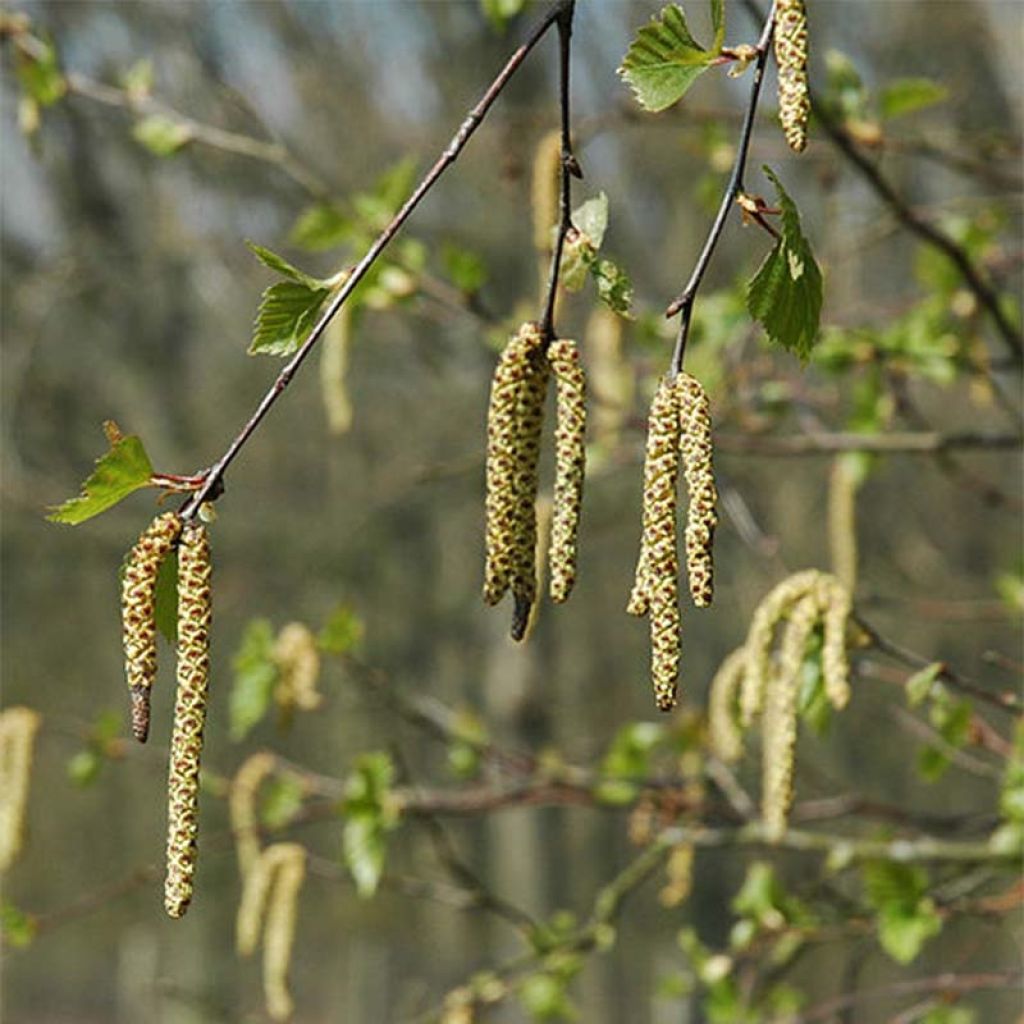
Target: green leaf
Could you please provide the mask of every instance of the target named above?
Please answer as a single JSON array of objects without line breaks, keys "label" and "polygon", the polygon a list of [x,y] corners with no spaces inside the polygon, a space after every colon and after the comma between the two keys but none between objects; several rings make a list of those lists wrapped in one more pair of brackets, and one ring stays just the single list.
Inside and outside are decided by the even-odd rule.
[{"label": "green leaf", "polygon": [[269,780],[261,791],[260,808],[260,822],[268,829],[274,831],[282,829],[291,824],[301,810],[305,794],[305,789],[300,779],[290,775],[276,775]]},{"label": "green leaf", "polygon": [[317,203],[305,208],[299,215],[292,227],[288,238],[289,244],[311,251],[320,251],[337,247],[350,240],[353,234],[357,229],[352,219],[332,203]]},{"label": "green leaf", "polygon": [[897,962],[905,964],[915,959],[926,941],[940,931],[942,922],[931,899],[927,896],[928,876],[920,866],[884,861],[866,863],[862,871],[867,900],[876,911],[879,939],[883,948]]},{"label": "green leaf", "polygon": [[522,11],[525,5],[525,0],[481,0],[481,9],[494,28],[499,31],[504,31],[508,22]]},{"label": "green leaf", "polygon": [[177,582],[177,551],[172,551],[164,558],[159,567],[154,595],[155,621],[157,628],[170,645],[175,645],[177,636],[178,601]]},{"label": "green leaf", "polygon": [[460,291],[467,295],[472,295],[479,291],[486,281],[488,276],[486,267],[481,257],[475,252],[446,242],[442,245],[441,258],[446,276]]},{"label": "green leaf", "polygon": [[95,782],[103,768],[104,760],[101,754],[93,747],[89,747],[76,752],[68,761],[66,765],[66,773],[70,781],[76,786],[85,788]]},{"label": "green leaf", "polygon": [[303,284],[292,281],[283,281],[270,286],[264,291],[258,311],[253,336],[248,350],[249,354],[264,354],[284,357],[292,354],[298,349],[315,323],[330,291],[326,288],[312,289]]},{"label": "green leaf", "polygon": [[35,936],[37,928],[37,921],[33,916],[23,911],[4,899],[0,904],[0,932],[3,936],[5,942],[13,948],[24,948],[31,944]]},{"label": "green leaf", "polygon": [[95,469],[82,485],[80,495],[50,509],[49,521],[71,525],[77,525],[107,510],[135,491],[150,485],[153,468],[141,440],[135,435],[119,436],[112,442],[109,451],[97,461]]},{"label": "green leaf", "polygon": [[18,79],[27,96],[41,107],[51,106],[60,100],[67,92],[67,83],[59,66],[56,49],[52,41],[45,39],[37,39],[38,45],[30,55],[22,48],[16,48],[16,61],[15,68]]},{"label": "green leaf", "polygon": [[417,169],[417,163],[414,157],[406,157],[390,167],[378,178],[370,192],[357,194],[352,199],[352,204],[356,211],[366,222],[371,229],[378,231],[384,228],[411,193]]},{"label": "green leaf", "polygon": [[322,651],[329,654],[345,654],[357,649],[362,642],[365,630],[363,622],[351,607],[343,604],[338,606],[332,613],[318,634],[317,643]]},{"label": "green leaf", "polygon": [[912,707],[918,706],[932,691],[933,685],[944,669],[944,664],[940,662],[933,662],[909,677],[904,685],[908,703]]},{"label": "green leaf", "polygon": [[709,0],[711,21],[714,34],[712,49],[716,53],[720,52],[724,42],[725,30],[725,17],[724,0]]},{"label": "green leaf", "polygon": [[773,867],[768,862],[758,861],[749,865],[745,881],[731,903],[735,913],[754,919],[761,927],[776,931],[785,925],[787,919],[781,909],[784,897],[781,887],[775,875]]},{"label": "green leaf", "polygon": [[193,130],[186,122],[162,115],[153,114],[142,118],[136,122],[132,130],[133,139],[158,157],[167,157],[179,151],[193,139]]},{"label": "green leaf", "polygon": [[229,705],[229,726],[231,739],[238,743],[262,720],[270,706],[274,687],[278,677],[278,669],[273,657],[274,635],[270,622],[264,619],[255,619],[248,624],[233,662],[234,676]]},{"label": "green leaf", "polygon": [[595,281],[599,298],[610,310],[627,319],[632,319],[631,309],[633,298],[633,286],[627,274],[619,266],[609,259],[602,259],[591,262],[589,269]]},{"label": "green leaf", "polygon": [[584,235],[595,250],[601,248],[609,219],[609,203],[607,195],[602,191],[597,196],[585,201],[572,212],[571,218],[573,226]]},{"label": "green leaf", "polygon": [[565,980],[549,972],[538,972],[527,977],[520,985],[518,996],[523,1007],[533,1020],[539,1021],[576,1019],[578,1014],[568,997]]},{"label": "green leaf", "polygon": [[939,1005],[934,1007],[917,1019],[919,1024],[975,1024],[977,1017],[975,1011],[967,1007]]},{"label": "green leaf", "polygon": [[752,317],[762,324],[771,340],[806,360],[814,345],[818,331],[822,301],[822,276],[808,242],[802,233],[799,212],[774,173],[765,166],[764,171],[776,188],[782,213],[781,236],[748,285],[747,308]]},{"label": "green leaf", "polygon": [[308,291],[314,292],[330,289],[330,282],[307,274],[299,269],[279,255],[268,249],[247,239],[246,245],[262,264],[291,281],[302,286]]},{"label": "green leaf", "polygon": [[663,724],[652,722],[635,722],[627,724],[620,728],[606,754],[602,766],[602,774],[611,779],[630,779],[647,777],[650,772],[650,755],[667,736],[667,729]]},{"label": "green leaf", "polygon": [[130,94],[133,101],[137,102],[148,98],[151,94],[154,81],[154,67],[151,58],[141,58],[124,71],[120,76],[120,83],[123,89]]},{"label": "green leaf", "polygon": [[889,83],[881,89],[878,99],[880,113],[883,119],[890,120],[913,113],[942,102],[948,98],[949,91],[947,86],[928,78],[900,78]]},{"label": "green leaf", "polygon": [[665,7],[659,16],[638,31],[618,71],[631,87],[637,100],[644,109],[655,112],[665,109],[679,100],[696,80],[719,55],[725,27],[721,24],[720,0],[712,0],[712,14],[716,43],[710,51],[704,49],[691,35],[681,8],[673,3]]},{"label": "green leaf", "polygon": [[343,858],[353,877],[359,896],[370,897],[375,893],[385,864],[387,833],[395,828],[398,820],[398,809],[390,794],[394,776],[394,765],[389,755],[379,752],[361,755],[356,761],[355,768],[346,781],[343,809],[346,819],[343,831]]}]

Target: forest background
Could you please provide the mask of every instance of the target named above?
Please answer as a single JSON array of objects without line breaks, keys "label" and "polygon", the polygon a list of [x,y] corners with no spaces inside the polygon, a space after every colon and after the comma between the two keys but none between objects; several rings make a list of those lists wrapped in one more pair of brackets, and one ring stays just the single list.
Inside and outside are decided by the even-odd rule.
[{"label": "forest background", "polygon": [[[655,713],[649,691],[645,626],[624,615],[638,539],[646,401],[672,350],[661,312],[691,269],[731,161],[750,79],[707,74],[672,111],[644,114],[615,73],[635,30],[658,10],[652,3],[582,2],[576,11],[572,81],[576,151],[584,172],[573,203],[608,194],[606,251],[634,282],[634,319],[616,324],[588,288],[563,302],[559,323],[610,376],[592,430],[578,588],[566,607],[544,606],[527,645],[507,639],[507,613],[481,605],[484,418],[494,354],[511,327],[538,312],[532,169],[537,147],[558,122],[555,35],[534,52],[407,229],[352,325],[345,378],[307,366],[232,470],[213,532],[216,571],[212,695],[196,902],[183,922],[167,921],[159,905],[171,659],[157,684],[154,735],[145,749],[127,739],[116,571],[154,509],[147,493],[74,530],[45,523],[43,509],[73,494],[101,449],[104,419],[142,437],[158,469],[186,473],[208,464],[245,418],[278,367],[245,353],[256,306],[271,277],[241,243],[251,238],[326,276],[366,226],[339,226],[330,252],[295,226],[325,196],[372,223],[433,159],[541,8],[507,19],[474,3],[80,3],[18,4],[75,79],[33,114],[8,46],[2,85],[2,701],[41,712],[22,856],[4,879],[3,1011],[11,1022],[264,1020],[259,965],[235,957],[234,928],[240,888],[224,793],[240,764],[261,748],[340,788],[364,752],[384,752],[397,785],[421,794],[421,810],[388,835],[381,886],[371,901],[358,896],[344,863],[337,802],[283,781],[264,810],[269,837],[299,840],[311,850],[291,971],[297,1020],[413,1020],[479,971],[532,951],[494,1020],[558,1014],[574,1003],[584,1021],[835,1020],[1014,1020],[1019,1012],[1020,909],[999,863],[938,864],[895,880],[921,934],[905,965],[878,944],[884,902],[855,870],[825,871],[821,855],[743,845],[696,850],[688,899],[674,899],[661,862],[589,948],[545,959],[594,909],[595,896],[677,811],[642,780],[676,778],[683,823],[695,791],[730,808],[699,754],[709,683],[767,590],[796,568],[833,568],[828,511],[838,477],[856,479],[857,607],[882,640],[855,653],[854,699],[821,736],[805,728],[798,747],[796,825],[825,834],[871,837],[926,833],[966,843],[996,830],[1013,719],[993,700],[941,703],[916,671],[940,661],[990,695],[1019,693],[1021,625],[1019,364],[961,278],[819,129],[801,158],[786,151],[769,86],[755,129],[748,189],[775,198],[759,167],[769,163],[797,201],[826,278],[822,341],[809,366],[770,348],[743,310],[742,289],[771,240],[732,221],[700,297],[687,365],[712,395],[722,507],[715,607],[683,615],[683,707],[671,721]],[[1011,2],[812,3],[812,80],[856,146],[915,215],[941,227],[1012,305],[1020,297],[1021,5]],[[266,704],[243,710],[247,667],[238,650],[293,621],[335,629],[322,660],[320,708],[283,719]],[[493,750],[524,753],[531,767],[514,799],[484,770]],[[729,42],[755,42],[758,28],[741,4],[727,4]],[[758,788],[756,758],[739,765],[733,802]],[[928,979],[953,974],[980,984],[929,988]],[[755,942],[736,948],[740,920],[751,920]],[[157,119],[132,111],[131,101],[160,104]],[[547,943],[521,938],[542,921]],[[917,705],[900,691],[917,674]]]}]

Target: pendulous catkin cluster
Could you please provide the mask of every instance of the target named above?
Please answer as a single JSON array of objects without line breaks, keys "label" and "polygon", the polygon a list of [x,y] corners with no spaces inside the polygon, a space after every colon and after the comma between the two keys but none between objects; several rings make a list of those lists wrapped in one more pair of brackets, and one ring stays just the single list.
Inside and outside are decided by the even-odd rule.
[{"label": "pendulous catkin cluster", "polygon": [[284,709],[314,710],[320,706],[323,698],[316,688],[320,673],[320,657],[315,636],[306,624],[292,622],[283,626],[275,641],[272,656],[279,672],[279,680],[275,688],[275,701]]},{"label": "pendulous catkin cluster", "polygon": [[649,615],[652,651],[652,677],[658,709],[669,710],[676,704],[680,656],[678,582],[679,570],[676,531],[677,488],[680,463],[688,486],[689,502],[685,534],[687,565],[692,600],[699,607],[710,605],[713,594],[712,542],[717,519],[716,508],[717,494],[713,480],[709,401],[700,383],[687,373],[664,377],[657,387],[650,409],[644,471],[642,540],[632,592],[626,609],[631,615]]},{"label": "pendulous catkin cluster", "polygon": [[577,540],[585,472],[585,439],[586,423],[585,380],[577,345],[573,340],[557,339],[548,346],[547,358],[555,379],[557,400],[556,463],[551,540],[549,558],[551,599],[557,603],[566,601],[575,582],[577,554]]},{"label": "pendulous catkin cluster", "polygon": [[256,805],[256,799],[260,786],[277,768],[277,758],[269,752],[257,752],[246,759],[241,765],[232,780],[229,793],[229,814],[232,832],[235,842],[240,875],[244,879],[260,855],[259,832]]},{"label": "pendulous catkin cluster", "polygon": [[239,955],[250,956],[259,944],[261,923],[263,926],[263,979],[265,999],[268,1015],[275,1021],[287,1020],[292,1015],[293,1003],[288,987],[288,973],[296,929],[297,903],[306,870],[306,851],[301,845],[293,843],[279,843],[265,848],[245,876],[243,893],[237,917],[236,939]]},{"label": "pendulous catkin cluster", "polygon": [[846,629],[851,610],[851,596],[835,576],[815,570],[805,570],[782,580],[761,602],[753,615],[745,644],[724,661],[712,681],[709,702],[709,727],[712,750],[725,761],[737,761],[743,752],[741,727],[748,727],[762,711],[762,816],[768,838],[778,839],[784,831],[792,797],[793,764],[797,731],[797,709],[804,663],[812,637],[821,630],[820,664],[826,698],[837,709],[843,708],[850,698],[849,671],[846,649]]},{"label": "pendulous catkin cluster", "polygon": [[18,857],[24,843],[26,810],[30,785],[34,740],[42,718],[37,712],[27,707],[15,706],[0,712],[0,873],[6,872]]},{"label": "pendulous catkin cluster", "polygon": [[123,575],[121,602],[126,673],[131,702],[131,726],[134,737],[140,742],[146,742],[149,730],[151,688],[157,672],[157,644],[155,612],[155,592],[160,566],[177,542],[182,529],[182,521],[176,513],[168,512],[157,517],[141,535],[129,555]]},{"label": "pendulous catkin cluster", "polygon": [[778,71],[778,92],[780,119],[788,145],[796,152],[803,152],[807,143],[807,130],[810,107],[807,66],[808,58],[808,26],[804,0],[776,0],[776,24],[774,36],[774,48]]},{"label": "pendulous catkin cluster", "polygon": [[511,589],[515,603],[511,632],[513,639],[523,640],[538,591],[538,468],[545,402],[549,376],[555,375],[557,396],[556,467],[550,548],[551,596],[556,603],[567,600],[575,581],[577,540],[585,466],[585,382],[576,342],[558,338],[545,345],[538,323],[526,322],[509,341],[498,362],[493,378],[488,412],[486,482],[486,555],[483,597],[486,604],[494,605]]},{"label": "pendulous catkin cluster", "polygon": [[209,636],[211,617],[211,563],[209,542],[205,527],[195,522],[184,528],[179,544],[178,595],[177,691],[172,735],[168,784],[168,816],[167,867],[165,883],[165,908],[171,917],[178,918],[184,914],[192,897],[198,827],[198,799],[200,764],[207,703],[209,667]]},{"label": "pendulous catkin cluster", "polygon": [[710,406],[709,399],[699,381],[687,373],[679,373],[676,386],[679,394],[682,462],[689,498],[685,535],[687,567],[691,597],[696,607],[708,607],[713,601],[713,538],[717,520],[717,493],[713,474]]}]

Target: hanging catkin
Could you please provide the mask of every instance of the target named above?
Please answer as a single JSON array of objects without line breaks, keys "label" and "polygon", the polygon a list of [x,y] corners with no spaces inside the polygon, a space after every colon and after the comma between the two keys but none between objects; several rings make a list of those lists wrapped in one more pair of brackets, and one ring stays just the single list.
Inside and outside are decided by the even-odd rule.
[{"label": "hanging catkin", "polygon": [[488,415],[486,523],[486,558],[483,596],[486,604],[496,604],[510,587],[516,600],[511,634],[518,640],[523,636],[536,595],[536,501],[538,485],[537,469],[548,373],[539,326],[528,321],[509,341],[500,359],[493,378]]},{"label": "hanging catkin", "polygon": [[35,736],[42,718],[37,712],[27,707],[17,706],[0,711],[0,873],[7,871],[19,854],[24,843],[26,810],[31,777],[32,758]]},{"label": "hanging catkin", "polygon": [[810,106],[807,69],[808,53],[808,28],[804,0],[776,0],[776,24],[774,38],[774,48],[778,71],[778,92],[780,119],[788,145],[796,152],[803,151],[807,143],[807,129]]},{"label": "hanging catkin", "polygon": [[627,608],[630,615],[649,615],[651,635],[652,679],[657,707],[663,711],[675,707],[678,684],[680,644],[679,631],[678,580],[679,567],[676,539],[676,511],[680,437],[680,425],[674,383],[667,375],[659,383],[650,408],[644,472],[643,501],[643,530],[633,589]]},{"label": "hanging catkin", "polygon": [[178,598],[177,693],[172,734],[168,788],[169,811],[165,892],[165,907],[170,917],[179,918],[184,914],[192,897],[198,827],[198,799],[200,764],[206,711],[209,668],[209,633],[211,617],[211,566],[209,540],[202,524],[191,524],[183,530],[179,546]]},{"label": "hanging catkin", "polygon": [[547,357],[556,382],[557,399],[556,466],[552,531],[549,561],[550,565],[550,596],[557,603],[567,600],[576,579],[577,539],[585,471],[585,436],[586,424],[585,379],[576,342],[566,339],[557,339],[548,346]]},{"label": "hanging catkin", "polygon": [[275,771],[277,758],[269,752],[258,752],[245,759],[232,780],[229,795],[229,813],[232,832],[235,839],[239,871],[243,879],[260,855],[259,830],[257,816],[256,799],[261,783]]},{"label": "hanging catkin", "polygon": [[711,682],[709,696],[708,726],[710,750],[722,760],[731,763],[739,760],[743,751],[742,733],[737,722],[737,701],[747,664],[746,649],[742,647],[729,654],[721,664]]},{"label": "hanging catkin", "polygon": [[239,955],[250,956],[259,944],[260,930],[265,915],[263,930],[263,982],[268,1015],[275,1020],[288,1020],[294,1006],[286,983],[295,933],[298,895],[305,875],[306,851],[301,845],[293,843],[278,843],[266,848],[247,872],[236,922],[236,942]]},{"label": "hanging catkin", "polygon": [[768,839],[776,840],[784,834],[793,791],[793,771],[797,730],[797,706],[801,673],[806,647],[819,615],[818,592],[813,589],[790,607],[781,643],[777,665],[769,677],[762,723],[762,818]]},{"label": "hanging catkin", "polygon": [[126,673],[131,702],[131,726],[134,737],[140,742],[146,742],[149,730],[151,688],[157,672],[157,643],[155,613],[155,590],[160,566],[177,541],[182,529],[181,520],[175,512],[168,512],[157,517],[141,535],[129,555],[123,575],[121,602]]},{"label": "hanging catkin", "polygon": [[680,410],[682,463],[689,496],[685,535],[685,548],[691,598],[696,607],[710,606],[713,598],[713,540],[717,519],[717,493],[713,474],[710,405],[708,397],[699,381],[689,374],[682,372],[676,378],[677,398]]},{"label": "hanging catkin", "polygon": [[848,703],[850,695],[849,668],[846,651],[846,638],[847,624],[852,608],[850,592],[833,576],[823,575],[818,584],[819,603],[822,609],[824,636],[821,655],[822,672],[824,680],[825,693],[833,707],[840,711]]},{"label": "hanging catkin", "polygon": [[316,688],[320,673],[320,657],[315,636],[306,624],[293,622],[283,626],[276,639],[271,656],[278,669],[279,676],[275,691],[275,702],[286,711],[296,708],[303,710],[314,710],[320,706],[323,698]]}]

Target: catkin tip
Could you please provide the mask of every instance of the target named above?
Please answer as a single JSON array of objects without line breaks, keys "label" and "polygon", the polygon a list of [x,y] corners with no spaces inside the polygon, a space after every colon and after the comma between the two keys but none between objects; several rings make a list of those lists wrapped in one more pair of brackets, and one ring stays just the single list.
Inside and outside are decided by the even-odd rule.
[{"label": "catkin tip", "polygon": [[130,714],[131,730],[134,738],[141,743],[146,743],[148,738],[151,712],[150,703],[150,689],[137,684],[130,687],[130,697],[131,709]]}]

